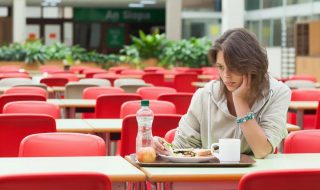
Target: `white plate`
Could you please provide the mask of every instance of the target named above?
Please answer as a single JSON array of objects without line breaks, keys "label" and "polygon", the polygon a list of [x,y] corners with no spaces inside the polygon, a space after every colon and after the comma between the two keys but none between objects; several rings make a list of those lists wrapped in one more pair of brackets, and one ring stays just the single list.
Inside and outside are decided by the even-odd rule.
[{"label": "white plate", "polygon": [[169,161],[173,162],[190,163],[207,162],[214,158],[213,156],[201,157],[177,157],[162,155],[158,155],[162,158]]}]

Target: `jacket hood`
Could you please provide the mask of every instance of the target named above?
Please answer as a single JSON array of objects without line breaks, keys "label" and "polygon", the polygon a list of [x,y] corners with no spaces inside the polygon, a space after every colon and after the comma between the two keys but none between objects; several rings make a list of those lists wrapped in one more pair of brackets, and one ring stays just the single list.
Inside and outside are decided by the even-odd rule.
[{"label": "jacket hood", "polygon": [[[212,102],[218,106],[221,110],[222,111],[231,117],[235,117],[231,115],[230,116],[227,106],[227,101],[225,97],[220,95],[221,85],[221,81],[219,80],[213,80],[209,82],[204,86],[204,90],[208,93],[211,98]],[[270,89],[267,91],[265,96],[261,99],[255,102],[251,109],[254,113],[257,113],[267,102],[275,91],[281,87],[280,82],[275,79],[271,77],[269,77]]]}]

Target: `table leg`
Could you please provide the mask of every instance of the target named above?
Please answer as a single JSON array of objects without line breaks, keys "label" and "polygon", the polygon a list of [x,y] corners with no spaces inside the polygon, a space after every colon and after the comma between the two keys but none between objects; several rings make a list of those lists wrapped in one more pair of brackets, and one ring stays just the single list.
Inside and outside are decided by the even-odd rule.
[{"label": "table leg", "polygon": [[303,122],[304,110],[297,110],[297,124],[302,130],[303,128]]}]

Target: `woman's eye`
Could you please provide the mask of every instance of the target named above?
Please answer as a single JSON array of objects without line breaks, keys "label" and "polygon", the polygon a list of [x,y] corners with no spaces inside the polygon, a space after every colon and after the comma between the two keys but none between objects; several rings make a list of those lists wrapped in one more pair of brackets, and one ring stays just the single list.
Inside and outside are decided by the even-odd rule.
[{"label": "woman's eye", "polygon": [[217,66],[218,70],[223,70],[225,68],[222,66]]}]

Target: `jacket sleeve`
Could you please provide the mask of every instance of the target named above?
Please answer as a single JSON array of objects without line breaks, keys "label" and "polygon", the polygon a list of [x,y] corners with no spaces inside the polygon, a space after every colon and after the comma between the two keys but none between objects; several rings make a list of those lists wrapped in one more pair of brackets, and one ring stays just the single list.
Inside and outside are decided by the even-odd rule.
[{"label": "jacket sleeve", "polygon": [[263,129],[266,135],[274,150],[288,134],[286,126],[287,120],[287,114],[290,101],[291,97],[291,93],[290,89],[286,86],[282,85],[277,92],[274,92],[274,94],[268,106],[264,112],[261,115],[260,125]]},{"label": "jacket sleeve", "polygon": [[177,129],[173,143],[174,148],[197,148],[201,147],[200,126],[200,121],[202,113],[203,105],[203,101],[202,103],[204,91],[203,88],[199,88],[194,94],[191,101],[190,105],[186,114],[182,116]]}]

